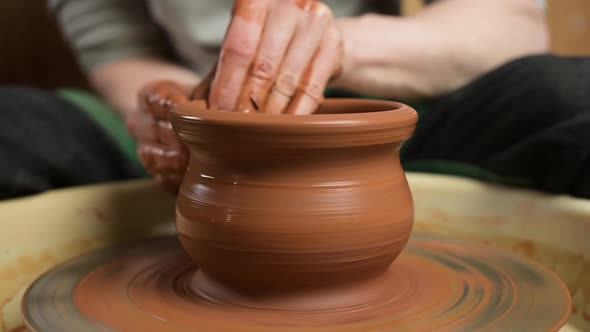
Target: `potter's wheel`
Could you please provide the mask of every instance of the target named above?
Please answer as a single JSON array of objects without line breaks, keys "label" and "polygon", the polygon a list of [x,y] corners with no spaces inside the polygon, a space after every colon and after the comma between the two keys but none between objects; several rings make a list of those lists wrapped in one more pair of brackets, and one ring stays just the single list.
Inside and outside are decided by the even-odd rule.
[{"label": "potter's wheel", "polygon": [[494,331],[557,331],[566,321],[571,311],[568,290],[554,274],[536,264],[492,248],[468,244],[429,235],[416,234],[398,259],[393,263],[386,276],[390,288],[376,301],[353,307],[313,311],[260,309],[222,303],[201,294],[195,286],[195,268],[183,252],[175,237],[156,239],[121,248],[102,250],[83,256],[51,270],[32,285],[24,297],[23,314],[27,325],[34,331],[199,331],[203,332],[240,331],[274,332],[287,331]]}]

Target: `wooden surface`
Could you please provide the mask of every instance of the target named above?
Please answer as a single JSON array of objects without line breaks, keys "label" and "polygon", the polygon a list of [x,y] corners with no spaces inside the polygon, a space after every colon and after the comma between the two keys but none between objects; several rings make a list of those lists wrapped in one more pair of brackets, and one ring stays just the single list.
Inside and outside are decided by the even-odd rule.
[{"label": "wooden surface", "polygon": [[570,55],[590,55],[590,0],[548,0],[548,20],[550,27],[552,38],[552,48],[556,53]]},{"label": "wooden surface", "polygon": [[[58,29],[49,13],[44,0],[0,0],[0,40],[4,43],[0,55],[0,85],[13,84],[25,84],[48,88],[67,86],[87,86],[86,81],[81,73],[71,52],[65,44]],[[548,0],[548,20],[551,32],[553,50],[557,53],[567,55],[590,55],[590,0]],[[423,0],[402,0],[402,6],[404,14],[414,14],[423,7]]]},{"label": "wooden surface", "polygon": [[[590,331],[590,242],[586,239],[590,226],[590,201],[550,195],[491,185],[468,179],[436,175],[408,173],[408,179],[415,201],[415,231],[433,233],[499,247],[534,260],[557,272],[566,283],[573,298],[574,310],[569,326],[561,332]],[[50,267],[89,250],[158,234],[174,234],[174,199],[153,183],[146,181],[132,181],[59,190],[36,196],[9,201],[0,202],[0,285],[0,332],[23,332],[20,305],[23,292],[32,281]]]},{"label": "wooden surface", "polygon": [[424,6],[424,4],[422,0],[403,0],[401,8],[402,8],[402,14],[405,15],[412,15],[420,11]]}]

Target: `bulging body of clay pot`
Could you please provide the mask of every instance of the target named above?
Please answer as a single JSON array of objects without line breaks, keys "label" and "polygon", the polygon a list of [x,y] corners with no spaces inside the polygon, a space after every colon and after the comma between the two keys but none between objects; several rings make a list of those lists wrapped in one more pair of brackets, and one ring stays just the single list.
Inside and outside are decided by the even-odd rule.
[{"label": "bulging body of clay pot", "polygon": [[[200,267],[194,286],[209,297],[240,304],[266,306],[261,298],[281,298],[286,309],[298,308],[298,303],[309,310],[307,298],[326,292],[340,298],[324,304],[317,298],[312,300],[317,309],[354,305],[379,295],[379,288],[373,286],[407,244],[413,224],[413,206],[411,194],[399,158],[400,147],[413,133],[417,119],[416,111],[407,106],[395,102],[360,100],[333,100],[327,99],[317,114],[307,116],[251,114],[205,110],[202,102],[189,102],[177,108],[172,114],[172,123],[178,136],[190,150],[191,160],[177,199],[177,229],[183,247]],[[277,306],[270,301],[269,307]]]}]

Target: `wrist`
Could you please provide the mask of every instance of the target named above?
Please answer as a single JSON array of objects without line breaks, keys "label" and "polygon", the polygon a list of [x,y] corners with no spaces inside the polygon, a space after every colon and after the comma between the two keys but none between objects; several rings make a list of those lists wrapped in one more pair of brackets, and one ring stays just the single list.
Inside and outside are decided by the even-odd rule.
[{"label": "wrist", "polygon": [[175,64],[172,64],[159,59],[143,58],[135,58],[119,61],[104,65],[93,70],[89,76],[95,88],[114,109],[118,111],[124,119],[130,114],[137,111],[138,105],[138,94],[146,85],[159,80],[170,80],[182,85],[195,86],[199,82],[199,78],[192,72]]},{"label": "wrist", "polygon": [[332,83],[332,87],[389,98],[413,98],[431,95],[436,88],[433,83],[437,68],[443,68],[440,55],[444,53],[443,45],[435,29],[428,23],[413,17],[407,18],[370,14],[357,17],[338,19],[337,23],[341,31],[345,47],[343,69],[340,77]]},{"label": "wrist", "polygon": [[337,26],[341,33],[343,46],[343,56],[341,72],[337,79],[331,84],[335,86],[347,88],[354,80],[354,73],[365,64],[370,63],[371,54],[378,51],[372,48],[367,48],[365,42],[368,37],[366,31],[370,29],[369,15],[362,15],[364,16],[354,17],[340,18],[336,20]]}]

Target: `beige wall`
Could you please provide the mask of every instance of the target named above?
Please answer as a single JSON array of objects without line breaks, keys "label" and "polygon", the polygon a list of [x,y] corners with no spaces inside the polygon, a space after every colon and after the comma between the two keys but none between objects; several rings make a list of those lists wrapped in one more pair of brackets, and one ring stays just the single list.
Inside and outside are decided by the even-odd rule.
[{"label": "beige wall", "polygon": [[[553,51],[560,54],[569,55],[590,55],[590,0],[547,0],[547,18],[549,25],[551,34]],[[403,0],[402,6],[404,14],[412,14],[420,10],[423,6],[422,0]]]},{"label": "beige wall", "polygon": [[552,48],[556,53],[572,55],[590,55],[590,0],[548,0],[548,21],[550,26],[552,38]]}]

